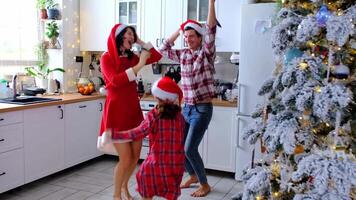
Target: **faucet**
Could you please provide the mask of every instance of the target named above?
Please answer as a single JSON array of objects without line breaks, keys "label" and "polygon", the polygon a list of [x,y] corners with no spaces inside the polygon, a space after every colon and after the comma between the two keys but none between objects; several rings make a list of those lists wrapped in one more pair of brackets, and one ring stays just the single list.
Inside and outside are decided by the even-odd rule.
[{"label": "faucet", "polygon": [[17,80],[16,82],[17,76],[17,75],[16,73],[13,77],[12,81],[13,93],[13,99],[16,99],[17,95],[17,91],[16,87],[17,83],[16,85]]}]

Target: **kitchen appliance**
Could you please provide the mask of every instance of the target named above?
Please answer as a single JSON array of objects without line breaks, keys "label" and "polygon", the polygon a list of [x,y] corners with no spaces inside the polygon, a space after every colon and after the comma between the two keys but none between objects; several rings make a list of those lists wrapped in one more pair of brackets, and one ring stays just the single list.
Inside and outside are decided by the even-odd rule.
[{"label": "kitchen appliance", "polygon": [[257,104],[263,104],[264,98],[256,94],[266,79],[271,75],[274,68],[275,67],[272,52],[271,37],[271,21],[276,12],[276,3],[260,3],[258,4],[247,4],[241,5],[241,36],[240,59],[238,85],[238,99],[239,97],[237,108],[237,133],[236,156],[236,170],[235,179],[239,181],[243,170],[246,166],[246,164],[251,164],[253,151],[257,154],[253,158],[258,159],[261,157],[260,144],[253,146],[243,139],[243,131],[252,121],[251,114],[255,109]]},{"label": "kitchen appliance", "polygon": [[[144,117],[146,117],[148,112],[152,109],[157,105],[157,102],[151,101],[140,101],[140,106]],[[147,136],[143,139],[142,143],[142,147],[141,150],[140,159],[144,159],[146,158],[149,151],[149,137]]]}]

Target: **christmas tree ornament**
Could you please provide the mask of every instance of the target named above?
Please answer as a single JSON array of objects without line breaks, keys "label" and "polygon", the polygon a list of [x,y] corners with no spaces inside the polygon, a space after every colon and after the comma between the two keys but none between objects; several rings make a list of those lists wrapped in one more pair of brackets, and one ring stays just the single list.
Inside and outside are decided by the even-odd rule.
[{"label": "christmas tree ornament", "polygon": [[288,65],[293,59],[301,57],[303,54],[304,53],[300,50],[296,48],[291,48],[293,49],[289,49],[284,56],[284,64],[287,65]]},{"label": "christmas tree ornament", "polygon": [[304,152],[304,147],[301,145],[296,145],[294,150],[294,154],[300,154]]},{"label": "christmas tree ornament", "polygon": [[304,70],[306,70],[308,68],[308,64],[304,62],[300,62],[302,63],[299,63],[299,69]]},{"label": "christmas tree ornament", "polygon": [[301,122],[301,126],[304,128],[306,128],[310,126],[310,122],[311,110],[309,109],[305,109],[307,110],[304,110],[302,115]]},{"label": "christmas tree ornament", "polygon": [[330,17],[331,16],[331,12],[329,11],[327,6],[323,5],[317,13],[316,16],[317,23],[319,26],[320,27],[325,27],[326,25],[326,23]]},{"label": "christmas tree ornament", "polygon": [[339,65],[335,65],[333,69],[333,74],[335,78],[340,79],[347,79],[349,77],[350,73],[350,69],[345,65],[341,63]]}]

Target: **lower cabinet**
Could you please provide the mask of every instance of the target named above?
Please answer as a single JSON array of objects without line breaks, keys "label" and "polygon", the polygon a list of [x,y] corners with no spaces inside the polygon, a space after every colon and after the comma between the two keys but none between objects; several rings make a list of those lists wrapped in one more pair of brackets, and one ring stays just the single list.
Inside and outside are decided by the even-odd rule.
[{"label": "lower cabinet", "polygon": [[94,100],[92,101],[88,101],[70,104],[65,105],[65,167],[69,167],[99,156],[100,152],[97,150],[96,143],[99,131],[101,117],[101,113],[103,109],[104,100]]},{"label": "lower cabinet", "polygon": [[24,140],[23,135],[23,111],[16,111],[14,112],[0,113],[0,193],[1,193],[24,184],[24,157],[23,144]]},{"label": "lower cabinet", "polygon": [[24,148],[25,170],[25,183],[27,183],[46,176],[64,169],[64,108],[63,104],[58,106],[50,106],[26,110],[24,112]]},{"label": "lower cabinet", "polygon": [[235,167],[236,153],[235,149],[237,138],[237,133],[235,112],[235,108],[229,107],[224,107],[214,106],[213,111],[213,115],[211,121],[202,141],[199,147],[199,150],[203,160],[205,167],[204,168],[230,172],[235,172]]}]

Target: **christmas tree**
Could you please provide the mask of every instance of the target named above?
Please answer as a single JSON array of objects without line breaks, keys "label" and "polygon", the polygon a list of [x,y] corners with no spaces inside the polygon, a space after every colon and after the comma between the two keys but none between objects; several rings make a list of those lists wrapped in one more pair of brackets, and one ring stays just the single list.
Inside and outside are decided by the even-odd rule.
[{"label": "christmas tree", "polygon": [[256,199],[315,200],[345,200],[356,199],[356,162],[354,157],[356,132],[355,124],[356,118],[355,96],[356,92],[356,66],[355,62],[356,48],[356,6],[354,0],[283,0],[278,2],[279,8],[276,18],[276,24],[273,28],[271,41],[276,64],[276,69],[271,78],[265,81],[258,94],[266,98],[266,105],[259,105],[253,114],[254,122],[244,133],[244,137],[250,144],[261,143],[264,157],[252,167],[245,170],[242,177],[245,184],[243,192],[235,198],[246,200]]}]

